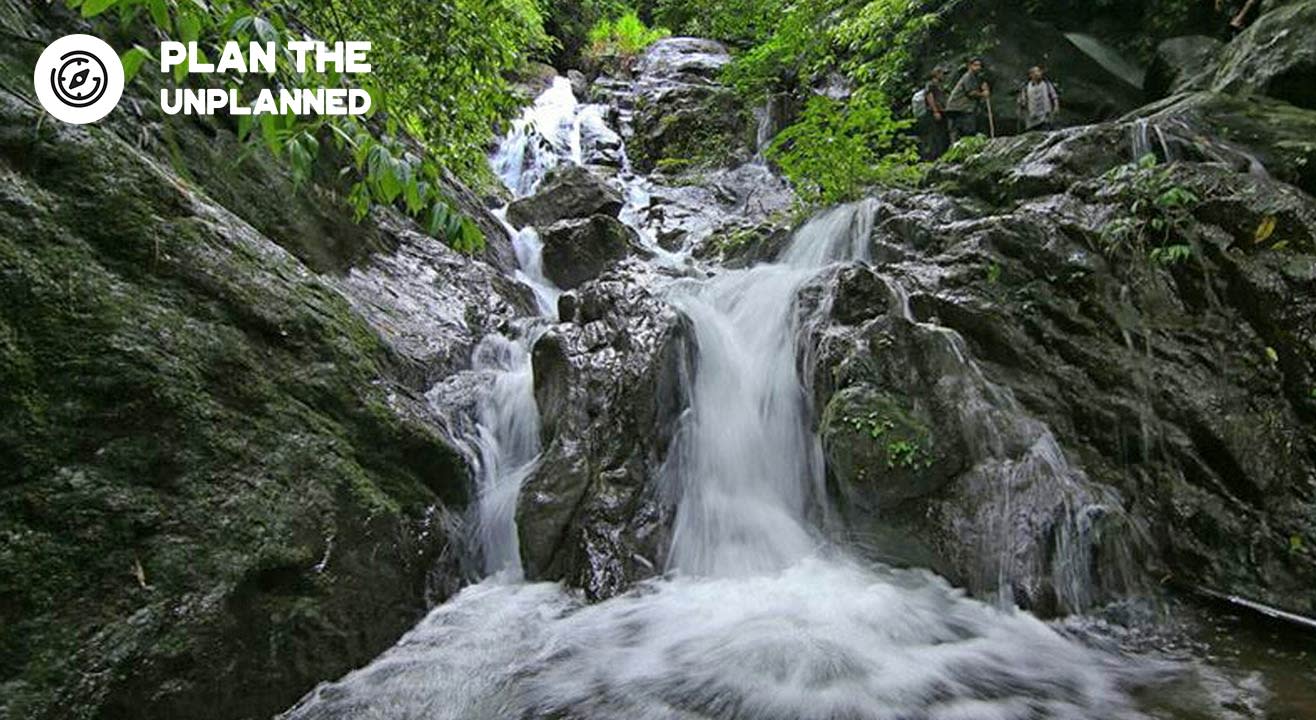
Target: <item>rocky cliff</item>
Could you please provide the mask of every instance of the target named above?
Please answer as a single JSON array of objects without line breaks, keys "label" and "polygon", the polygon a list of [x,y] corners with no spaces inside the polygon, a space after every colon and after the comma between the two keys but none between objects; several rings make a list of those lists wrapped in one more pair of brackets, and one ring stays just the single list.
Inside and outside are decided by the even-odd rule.
[{"label": "rocky cliff", "polygon": [[[109,124],[78,129],[39,120],[26,75],[43,43],[77,25],[53,9],[5,6],[6,31],[23,39],[0,45],[0,417],[0,716],[29,718],[260,718],[284,709],[318,681],[339,676],[388,647],[431,606],[474,577],[469,525],[475,460],[461,438],[488,377],[470,362],[481,337],[525,332],[513,320],[535,314],[535,297],[509,276],[516,260],[501,223],[455,180],[450,190],[491,241],[483,257],[460,256],[390,211],[354,224],[331,178],[297,189],[277,165],[241,153],[225,123],[163,119],[130,100]],[[1003,138],[933,168],[922,188],[883,192],[822,215],[871,259],[828,269],[798,291],[795,352],[826,468],[817,525],[881,562],[932,568],[978,596],[997,595],[1046,615],[1164,589],[1234,594],[1299,613],[1316,612],[1316,180],[1316,111],[1309,93],[1312,0],[1279,4],[1233,42],[1170,40],[1157,54],[1159,85],[1142,89],[1102,67],[1080,77],[1093,101],[1071,103],[1072,121],[1102,120],[1052,133]],[[656,288],[775,257],[799,223],[790,190],[754,157],[753,113],[717,80],[727,52],[710,41],[675,39],[658,43],[628,77],[580,78],[578,94],[606,103],[616,132],[599,124],[584,137],[583,170],[559,175],[508,215],[519,225],[543,226],[546,274],[568,288],[530,352],[542,455],[514,507],[527,577],[562,581],[594,600],[615,596],[665,569],[675,500],[658,480],[669,472],[700,351],[689,322]],[[638,170],[639,205],[607,185],[622,170],[622,138]],[[1022,20],[1001,25],[1005,46],[1024,46],[1038,29]],[[1085,52],[1051,25],[1044,36],[1068,53]],[[678,248],[697,260],[648,261]],[[1120,235],[1133,222],[1161,233]]]}]

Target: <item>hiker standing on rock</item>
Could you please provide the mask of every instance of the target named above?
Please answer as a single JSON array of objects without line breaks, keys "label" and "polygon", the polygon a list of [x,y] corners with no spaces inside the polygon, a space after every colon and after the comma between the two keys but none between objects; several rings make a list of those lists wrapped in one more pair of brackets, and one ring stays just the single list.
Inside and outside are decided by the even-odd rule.
[{"label": "hiker standing on rock", "polygon": [[918,120],[923,149],[924,160],[936,160],[946,152],[950,143],[948,121],[945,110],[947,98],[943,85],[945,74],[944,69],[936,68],[930,73],[928,81],[924,88],[915,94],[913,101],[913,112]]},{"label": "hiker standing on rock", "polygon": [[1018,95],[1019,116],[1023,122],[1025,131],[1049,131],[1055,129],[1055,119],[1060,110],[1060,100],[1054,85],[1046,78],[1043,70],[1037,65],[1028,70],[1028,79],[1021,88]]},{"label": "hiker standing on rock", "polygon": [[974,58],[968,63],[967,70],[953,88],[945,107],[945,113],[949,120],[950,138],[953,142],[965,137],[979,133],[979,121],[978,117],[986,103],[990,103],[990,86],[981,76],[984,64],[981,58]]}]

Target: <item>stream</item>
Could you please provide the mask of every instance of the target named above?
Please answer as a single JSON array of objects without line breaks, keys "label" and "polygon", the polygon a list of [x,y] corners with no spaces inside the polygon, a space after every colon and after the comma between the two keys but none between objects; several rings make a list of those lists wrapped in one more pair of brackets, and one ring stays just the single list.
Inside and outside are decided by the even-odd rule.
[{"label": "stream", "polygon": [[[694,266],[697,272],[663,275],[657,292],[691,323],[698,350],[694,371],[682,388],[689,401],[657,483],[676,506],[666,573],[617,597],[593,604],[561,584],[524,581],[517,541],[516,506],[522,483],[537,471],[539,423],[529,352],[535,341],[556,320],[558,291],[543,275],[535,230],[513,230],[520,280],[534,290],[541,315],[523,319],[513,334],[488,336],[475,351],[473,367],[494,376],[468,438],[479,484],[473,526],[484,579],[447,600],[372,664],[317,688],[283,716],[288,720],[433,720],[443,718],[812,719],[1246,717],[1263,706],[1267,691],[1255,673],[1229,672],[1196,658],[1219,654],[1209,645],[1185,650],[1122,635],[1094,617],[1045,622],[999,598],[971,598],[928,570],[887,567],[863,559],[827,531],[830,514],[814,409],[800,375],[800,338],[810,320],[796,302],[803,286],[836,263],[871,262],[867,243],[875,200],[826,209],[798,228],[777,260],[745,269],[700,268],[686,250],[664,251],[644,224],[645,182],[624,163],[617,179],[629,204],[621,211],[661,266]],[[1081,554],[1090,543],[1078,541],[1093,515],[1116,511],[1071,468],[1047,427],[1024,417],[1009,393],[984,379],[953,332],[927,325],[959,358],[965,378],[963,419],[978,429],[983,478],[1024,494],[1042,488],[1066,506],[1058,546]],[[553,166],[582,162],[582,127],[603,122],[603,108],[577,103],[566,80],[559,77],[513,127],[490,162],[515,198],[530,195]],[[1051,579],[1068,606],[1086,608],[1085,558],[1075,555]],[[1029,448],[1022,461],[994,460],[1004,436],[1025,438]],[[1013,572],[1012,528],[1002,528],[999,564],[986,572]],[[1010,508],[984,508],[1011,523]]]}]

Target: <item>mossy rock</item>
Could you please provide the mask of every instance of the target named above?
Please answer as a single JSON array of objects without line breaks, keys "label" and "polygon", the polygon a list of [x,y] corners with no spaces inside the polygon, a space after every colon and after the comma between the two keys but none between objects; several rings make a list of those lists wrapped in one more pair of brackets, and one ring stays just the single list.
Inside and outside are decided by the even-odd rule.
[{"label": "mossy rock", "polygon": [[867,385],[859,385],[842,390],[834,395],[824,411],[821,426],[821,436],[830,474],[834,477],[843,496],[857,497],[879,509],[932,493],[949,479],[938,461],[938,445],[927,415],[914,408],[907,400]]},{"label": "mossy rock", "polygon": [[450,537],[439,522],[465,503],[468,475],[462,460],[414,408],[421,402],[391,380],[396,359],[338,292],[279,245],[105,128],[39,123],[37,112],[8,92],[0,92],[0,539],[0,703],[0,716],[31,718],[269,718],[319,681],[363,663],[396,640],[426,610],[434,571]]},{"label": "mossy rock", "polygon": [[754,126],[751,114],[739,96],[730,88],[708,85],[680,85],[653,96],[641,96],[635,107],[635,133],[628,145],[628,152],[638,171],[647,173],[659,168],[670,170],[679,166],[681,171],[727,167],[748,160],[752,153]]}]

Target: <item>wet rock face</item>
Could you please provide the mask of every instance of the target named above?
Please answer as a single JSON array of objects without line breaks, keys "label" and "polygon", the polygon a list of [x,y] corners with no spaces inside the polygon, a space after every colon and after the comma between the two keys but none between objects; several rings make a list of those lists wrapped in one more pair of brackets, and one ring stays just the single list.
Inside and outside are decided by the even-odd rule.
[{"label": "wet rock face", "polygon": [[1194,35],[1167,39],[1158,45],[1144,84],[1144,91],[1147,99],[1154,100],[1191,89],[1204,89],[1209,83],[1219,54],[1225,45],[1215,38]]},{"label": "wet rock face", "polygon": [[620,193],[600,178],[583,167],[572,165],[557,171],[550,175],[534,195],[513,202],[508,206],[507,219],[516,227],[532,226],[543,229],[561,220],[587,218],[593,215],[609,215],[615,218],[622,208],[623,200]]},{"label": "wet rock face", "polygon": [[679,377],[688,372],[693,352],[673,312],[652,293],[653,271],[629,262],[580,287],[562,324],[542,336],[533,349],[536,400],[540,410],[543,451],[540,467],[522,490],[517,516],[522,556],[528,578],[566,581],[596,599],[613,596],[635,582],[661,572],[665,563],[671,510],[657,479],[678,417],[685,404]]},{"label": "wet rock face", "polygon": [[588,218],[558,222],[542,231],[544,274],[561,289],[572,289],[597,276],[610,266],[633,253],[636,241],[634,231],[613,217],[605,215],[595,215]]},{"label": "wet rock face", "polygon": [[7,469],[0,518],[8,533],[0,562],[4,633],[0,661],[7,684],[0,711],[19,717],[221,718],[270,716],[319,680],[346,671],[389,645],[458,579],[440,560],[450,538],[449,512],[466,504],[466,469],[396,368],[408,362],[446,364],[423,350],[392,351],[337,288],[241,219],[183,184],[113,134],[47,123],[34,135],[37,115],[11,95],[0,93],[2,185],[0,192],[0,328],[0,465]]},{"label": "wet rock face", "polygon": [[1143,69],[1127,55],[1091,36],[1063,32],[1056,24],[1035,20],[1022,4],[1009,2],[948,3],[950,16],[943,21],[950,32],[939,38],[927,55],[920,59],[920,78],[926,78],[933,67],[942,67],[947,72],[946,87],[948,92],[964,73],[967,55],[981,56],[987,62],[985,75],[993,90],[992,106],[998,134],[1013,134],[1020,130],[1016,97],[1027,78],[1028,69],[1042,62],[1060,94],[1062,111],[1059,120],[1061,126],[1079,125],[1115,118],[1138,107],[1143,101]]},{"label": "wet rock face", "polygon": [[753,154],[754,126],[752,114],[733,90],[717,83],[718,71],[731,60],[726,48],[715,42],[690,38],[671,38],[654,43],[637,64],[634,103],[633,134],[628,139],[628,151],[636,170],[643,173],[674,164],[686,166],[727,167],[749,159]]},{"label": "wet rock face", "polygon": [[1304,0],[1279,7],[1261,16],[1227,47],[1222,56],[1211,88],[1217,91],[1238,94],[1258,94],[1270,96],[1310,110],[1316,110],[1316,91],[1311,78],[1316,75],[1316,34],[1309,31],[1316,22],[1316,1]]},{"label": "wet rock face", "polygon": [[[421,395],[431,381],[466,366],[474,342],[534,306],[528,294],[489,263],[456,253],[394,213],[382,212],[357,225],[337,194],[314,184],[296,190],[282,163],[255,152],[235,167],[240,145],[222,124],[172,123],[169,143],[152,120],[131,115],[131,99],[94,130],[40,121],[39,112],[8,91],[0,91],[0,471],[0,627],[0,716],[31,718],[224,719],[270,717],[318,682],[369,661],[464,580],[454,560],[469,488],[469,471]],[[451,195],[496,244],[502,231],[469,191]],[[6,68],[31,68],[40,43],[0,47]],[[44,19],[25,25],[27,33],[57,27]],[[168,171],[174,162],[188,167],[187,182]],[[5,87],[20,88],[30,81],[7,74]]]},{"label": "wet rock face", "polygon": [[[988,380],[1018,398],[1016,430],[1014,466],[1037,468],[1040,457],[1061,457],[1093,492],[1064,508],[1047,506],[1058,495],[1054,483],[1022,484],[1011,502],[1032,527],[1010,543],[1051,542],[1058,527],[1087,540],[1096,577],[1107,589],[1125,587],[1128,558],[1185,586],[1203,586],[1310,613],[1316,560],[1301,548],[1316,527],[1316,395],[1316,285],[1316,204],[1304,192],[1255,170],[1256,157],[1286,157],[1282,122],[1269,127],[1270,134],[1216,131],[1230,116],[1197,107],[1233,107],[1228,99],[1187,96],[1151,114],[1161,133],[1154,152],[1182,158],[1169,170],[1171,181],[1199,196],[1181,241],[1191,246],[1190,260],[1167,266],[1110,246],[1104,229],[1124,213],[1105,174],[1112,165],[1131,160],[1134,125],[1093,126],[1033,140],[999,140],[974,160],[941,171],[964,195],[949,201],[936,193],[888,194],[874,231],[874,253],[889,284],[905,287],[915,326],[893,319],[884,294],[845,289],[855,281],[832,280],[832,325],[818,339],[816,381],[830,471],[855,533],[902,542],[909,562],[928,561],[973,589],[982,559],[972,547],[1002,536],[982,508],[999,502],[979,453],[966,440],[992,423],[962,419],[973,374],[956,368],[942,346],[923,341],[937,328],[956,331]],[[891,447],[872,443],[872,433],[901,440],[929,437],[934,451],[931,467],[891,468]],[[1063,579],[1031,572],[1040,581],[1010,588],[1016,599],[1043,611],[1065,606]],[[1038,454],[1044,438],[1032,423],[1044,423],[1063,452]],[[965,457],[971,469],[943,477],[936,463],[956,466]],[[920,375],[916,370],[941,356],[944,370]],[[1256,99],[1296,117],[1308,111]],[[971,382],[948,395],[943,383]],[[1116,536],[1134,540],[1131,546],[1107,542]],[[1257,233],[1274,218],[1271,234]]]}]

